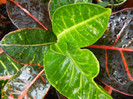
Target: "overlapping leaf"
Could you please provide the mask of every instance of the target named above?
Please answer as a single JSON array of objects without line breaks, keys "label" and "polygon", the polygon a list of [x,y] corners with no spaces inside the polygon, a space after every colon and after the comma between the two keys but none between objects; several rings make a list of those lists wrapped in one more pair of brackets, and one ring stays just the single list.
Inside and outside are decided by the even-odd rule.
[{"label": "overlapping leaf", "polygon": [[108,85],[112,86],[113,89],[118,91],[126,95],[133,96],[133,60],[132,62],[133,58],[133,9],[131,8],[132,9],[127,9],[123,10],[111,15],[109,23],[109,29],[97,43],[89,47],[94,48],[92,49],[91,49],[97,57],[100,63],[101,67],[100,73],[98,77],[105,83]]},{"label": "overlapping leaf", "polygon": [[95,78],[99,72],[99,64],[95,56],[89,50],[83,49],[83,50],[78,48],[72,47],[69,46],[67,52],[66,50],[66,55],[61,54],[51,50],[48,51],[45,57],[44,66],[45,64],[45,72],[49,82],[62,94],[66,96],[67,98],[72,99],[101,99],[99,98],[106,99],[111,99],[111,97],[105,92],[97,86],[93,80],[94,76]]},{"label": "overlapping leaf", "polygon": [[56,9],[64,5],[70,4],[81,3],[85,3],[92,2],[92,0],[50,0],[49,3],[48,7],[49,5],[49,11],[51,19],[52,17],[52,16]]},{"label": "overlapping leaf", "polygon": [[[62,94],[71,99],[94,99],[98,98],[107,99],[111,99],[111,97],[103,90],[97,86],[95,82],[93,81],[94,77],[96,77],[99,72],[99,64],[96,58],[91,51],[89,51],[85,49],[80,49],[80,47],[86,46],[91,44],[95,42],[102,34],[106,28],[110,14],[111,10],[103,8],[102,7],[91,4],[71,4],[58,8],[53,15],[52,23],[52,27],[54,32],[57,36],[59,42],[55,44],[50,46],[50,51],[49,49],[44,59],[45,72],[48,79],[51,84]],[[93,7],[93,12],[92,10]],[[100,30],[103,29],[102,31]]]},{"label": "overlapping leaf", "polygon": [[[30,28],[35,27],[43,28],[45,27],[51,30],[51,23],[48,12],[48,10],[47,6],[44,4],[45,3],[40,1],[42,0],[11,0],[7,2],[7,6],[8,14],[12,22],[19,28],[25,28],[30,27],[28,28],[32,27]],[[33,16],[28,16],[31,15]],[[15,1],[13,2],[11,1]],[[13,3],[15,2],[15,4]]]},{"label": "overlapping leaf", "polygon": [[55,33],[59,41],[63,41],[66,42],[72,46],[80,47],[84,47],[92,44],[96,42],[102,35],[106,29],[106,28],[108,24],[109,17],[111,13],[110,9],[106,9],[100,6],[92,4],[86,4],[81,3],[83,4],[72,4],[60,7],[60,8],[56,10],[53,16],[52,23],[53,32]]},{"label": "overlapping leaf", "polygon": [[50,84],[47,80],[45,76],[44,69],[42,67],[30,66],[23,66],[25,67],[21,68],[20,72],[19,72],[9,81],[8,82],[4,88],[3,94],[4,94],[2,98],[11,99],[11,98],[16,99],[28,99],[26,98],[35,99],[42,99],[45,95],[49,89],[50,88]]},{"label": "overlapping leaf", "polygon": [[0,45],[6,52],[10,56],[20,63],[28,64],[33,65],[42,66],[43,64],[43,59],[49,47],[49,44],[51,44],[55,42],[56,42],[56,36],[52,33],[48,31],[44,31],[41,29],[21,29],[23,30],[18,30],[11,33],[10,33],[3,38]]},{"label": "overlapping leaf", "polygon": [[23,65],[17,63],[11,58],[4,53],[6,52],[3,52],[0,56],[0,80],[10,79],[12,76],[16,74]]}]

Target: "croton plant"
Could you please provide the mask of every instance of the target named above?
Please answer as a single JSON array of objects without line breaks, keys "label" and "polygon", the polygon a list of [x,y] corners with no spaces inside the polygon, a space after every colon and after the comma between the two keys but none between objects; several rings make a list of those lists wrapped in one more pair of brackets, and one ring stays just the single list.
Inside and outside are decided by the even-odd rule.
[{"label": "croton plant", "polygon": [[9,33],[3,37],[0,43],[0,71],[1,89],[2,99],[41,99],[45,97],[49,90],[51,85],[62,95],[69,99],[112,99],[111,95],[101,86],[97,84],[94,80],[94,78],[98,80],[111,89],[128,96],[133,96],[133,39],[133,8],[125,9],[111,14],[111,8],[105,8],[99,5],[91,3],[93,0],[50,0],[48,4],[48,0],[8,0],[6,4],[8,15],[13,23],[18,29]]}]

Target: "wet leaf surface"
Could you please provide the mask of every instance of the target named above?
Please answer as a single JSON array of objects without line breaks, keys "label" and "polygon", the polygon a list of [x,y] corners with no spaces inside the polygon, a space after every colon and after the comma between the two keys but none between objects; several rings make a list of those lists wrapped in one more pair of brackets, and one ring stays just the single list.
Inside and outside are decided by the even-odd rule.
[{"label": "wet leaf surface", "polygon": [[79,3],[88,3],[93,1],[91,0],[50,0],[49,3],[48,7],[49,9],[50,16],[52,19],[52,16],[56,9],[64,5],[72,4]]},{"label": "wet leaf surface", "polygon": [[[35,19],[36,19],[43,25],[50,30],[51,30],[51,22],[49,18],[48,10],[47,5],[44,4],[44,2],[42,2],[39,0],[12,0],[10,1],[8,1],[7,4],[7,8],[8,14],[11,20],[18,28],[22,28],[33,27],[43,28]],[[30,13],[34,18],[34,19],[30,16],[26,13],[26,12]],[[17,3],[15,4],[11,1],[15,1]],[[20,8],[21,5],[22,8]],[[18,6],[19,4],[20,6]],[[25,10],[22,10],[23,9]]]},{"label": "wet leaf surface", "polygon": [[50,46],[50,50],[49,50],[44,58],[44,62],[45,72],[48,79],[52,85],[53,86],[62,94],[68,98],[73,99],[95,99],[100,98],[107,99],[111,99],[111,98],[105,91],[105,90],[96,85],[96,83],[92,80],[98,75],[99,71],[99,64],[96,58],[91,51],[85,50],[80,49],[80,47],[84,47],[85,46],[90,45],[97,41],[98,38],[100,38],[106,29],[108,22],[109,17],[111,13],[110,9],[106,9],[100,6],[87,3],[81,3],[77,4],[72,4],[63,6],[57,9],[53,15],[52,21],[52,25],[53,31],[56,35],[59,41],[55,44]]},{"label": "wet leaf surface", "polygon": [[18,72],[21,67],[23,67],[23,65],[16,63],[13,59],[8,56],[7,56],[5,52],[4,51],[1,55],[0,53],[0,80],[10,79],[10,78]]},{"label": "wet leaf surface", "polygon": [[100,73],[98,76],[102,82],[108,85],[109,85],[115,90],[121,93],[126,95],[133,96],[133,60],[133,38],[133,9],[131,8],[132,9],[127,9],[117,12],[116,13],[111,15],[109,23],[109,28],[102,38],[98,40],[99,41],[94,44],[95,45],[89,46],[94,53],[98,59],[100,63],[101,69],[100,68]]},{"label": "wet leaf surface", "polygon": [[48,91],[50,87],[50,83],[47,80],[45,75],[44,70],[42,67],[32,66],[23,66],[25,67],[21,68],[19,72],[10,80],[9,80],[4,88],[3,93],[4,94],[2,98],[11,99],[11,98],[20,99],[42,99]]},{"label": "wet leaf surface", "polygon": [[100,99],[98,98],[107,99],[111,99],[111,98],[105,91],[105,90],[98,86],[96,84],[93,80],[98,74],[99,72],[99,64],[96,58],[92,52],[91,54],[91,51],[85,49],[81,49],[69,46],[68,45],[68,50],[66,51],[66,55],[56,52],[52,50],[49,50],[46,55],[44,61],[45,59],[44,63],[46,76],[48,80],[52,85],[54,87],[62,94],[68,98],[71,99]]},{"label": "wet leaf surface", "polygon": [[25,64],[40,66],[43,66],[43,59],[46,53],[49,48],[49,44],[52,44],[56,42],[56,37],[52,32],[41,30],[43,29],[21,29],[23,30],[18,30],[10,33],[4,37],[1,41],[1,43],[0,45],[7,54],[20,63]]},{"label": "wet leaf surface", "polygon": [[63,42],[61,41],[66,42],[72,46],[80,47],[84,47],[92,44],[96,42],[102,35],[106,29],[106,28],[108,24],[109,17],[111,13],[111,10],[107,8],[107,9],[100,6],[89,3],[88,4],[84,3],[80,4],[80,3],[78,4],[72,4],[60,7],[60,8],[56,10],[53,16],[52,23],[53,21],[52,26],[53,32],[55,33],[58,39],[58,41]]}]

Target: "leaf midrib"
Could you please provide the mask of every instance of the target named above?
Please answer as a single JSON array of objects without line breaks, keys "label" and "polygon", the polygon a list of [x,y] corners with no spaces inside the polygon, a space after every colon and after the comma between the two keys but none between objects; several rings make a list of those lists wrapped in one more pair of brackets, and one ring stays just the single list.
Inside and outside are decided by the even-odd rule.
[{"label": "leaf midrib", "polygon": [[22,44],[0,44],[1,48],[3,46],[19,46],[22,47],[20,46],[27,47],[40,46],[50,45],[51,44],[55,44],[57,42],[48,42],[50,43],[37,44],[26,45]]},{"label": "leaf midrib", "polygon": [[60,37],[61,36],[71,30],[78,27],[79,26],[86,23],[90,21],[103,15],[110,10],[106,10],[106,11],[100,14],[88,19],[81,22],[67,29],[66,29],[58,35],[57,36],[59,39]]},{"label": "leaf midrib", "polygon": [[80,68],[73,59],[71,55],[70,55],[68,51],[67,54],[70,59],[81,72],[82,74],[86,75]]}]

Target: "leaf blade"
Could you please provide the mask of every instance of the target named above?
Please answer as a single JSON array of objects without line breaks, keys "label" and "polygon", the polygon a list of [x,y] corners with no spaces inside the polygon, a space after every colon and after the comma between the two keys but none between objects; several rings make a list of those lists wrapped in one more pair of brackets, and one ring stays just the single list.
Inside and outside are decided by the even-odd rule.
[{"label": "leaf blade", "polygon": [[[49,48],[49,44],[54,44],[52,43],[56,42],[56,37],[53,33],[49,31],[45,31],[41,29],[32,28],[30,29],[24,29],[15,31],[10,33],[2,39],[0,46],[5,50],[8,55],[20,63],[26,64],[29,65],[43,66],[43,62],[42,61],[44,56]],[[36,42],[35,40],[36,38]]]},{"label": "leaf blade", "polygon": [[[133,23],[131,19],[132,19],[132,8],[128,9],[125,9],[115,13],[111,15],[109,23],[109,27],[107,31],[100,39],[100,40],[93,45],[92,45],[89,47],[94,49],[89,49],[94,52],[94,53],[97,57],[98,58],[101,65],[101,72],[98,77],[103,81],[101,82],[103,82],[112,87],[112,89],[117,91],[121,93],[126,95],[133,96],[133,93],[131,88],[133,84],[132,80],[133,78],[132,68],[132,64],[133,64],[131,60],[133,59],[132,54],[133,56],[133,50],[132,43],[133,45],[132,38],[132,28],[131,28]],[[104,76],[103,74],[104,72]]]},{"label": "leaf blade", "polygon": [[55,12],[56,9],[62,6],[70,4],[83,3],[89,3],[93,1],[91,0],[70,0],[72,1],[68,0],[70,1],[66,0],[50,0],[49,3],[48,7],[49,9],[50,17],[52,17],[54,12]]},{"label": "leaf blade", "polygon": [[7,2],[7,6],[8,14],[11,19],[11,20],[16,26],[17,27],[20,29],[21,28],[28,28],[26,27],[30,28],[35,27],[42,28],[48,30],[48,29],[51,30],[51,22],[49,18],[47,7],[44,3],[39,0],[33,0],[35,1],[31,0],[24,1],[20,0],[12,0]]},{"label": "leaf blade", "polygon": [[3,52],[0,56],[0,69],[1,67],[0,72],[0,80],[3,80],[12,78],[12,76],[16,74],[19,70],[22,66],[23,68],[23,65],[16,63],[13,59],[6,55],[5,51],[4,54]]},{"label": "leaf blade", "polygon": [[[98,97],[102,94],[104,96],[101,98],[105,99],[112,98],[109,96],[101,89],[94,83],[93,78],[96,77],[99,71],[98,61],[96,61],[96,59],[94,55],[89,51],[85,49],[80,49],[72,47],[69,46],[65,56],[64,54],[57,53],[51,50],[48,51],[45,57],[45,61],[44,63],[46,76],[49,81],[60,93],[64,95],[68,98],[73,99],[80,99],[80,98],[84,99],[88,99],[88,98],[92,99]],[[96,94],[95,96],[93,95]],[[91,90],[92,89],[94,90]]]},{"label": "leaf blade", "polygon": [[[53,31],[57,36],[58,40],[67,42],[69,44],[73,46],[80,47],[82,47],[93,44],[95,42],[102,36],[102,34],[106,29],[108,23],[108,19],[110,15],[111,12],[110,9],[106,9],[96,5],[90,4],[86,4],[82,3],[84,4],[74,4],[64,6],[57,9],[54,14],[52,20],[53,24],[52,22]],[[95,10],[94,8],[95,5]],[[95,11],[90,11],[93,10]],[[87,12],[89,13],[86,13]],[[68,14],[65,14],[66,13]],[[66,16],[63,16],[64,15]]]},{"label": "leaf blade", "polygon": [[50,85],[45,76],[44,69],[41,67],[40,67],[24,66],[11,80],[7,82],[6,86],[4,88],[3,93],[3,95],[4,93],[3,98],[5,97],[5,98],[9,97],[16,98],[43,98],[45,94],[46,94],[50,87]]}]

